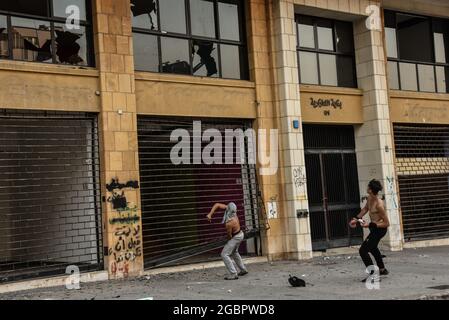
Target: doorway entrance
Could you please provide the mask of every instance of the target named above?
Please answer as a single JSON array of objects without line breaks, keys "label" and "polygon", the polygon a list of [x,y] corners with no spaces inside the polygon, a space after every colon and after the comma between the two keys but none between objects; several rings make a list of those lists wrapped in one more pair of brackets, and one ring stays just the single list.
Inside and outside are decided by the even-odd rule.
[{"label": "doorway entrance", "polygon": [[348,225],[348,221],[360,212],[360,196],[358,182],[357,164],[355,146],[354,130],[352,126],[303,125],[304,135],[306,170],[312,242],[313,250],[323,250],[360,244],[362,240],[362,228],[351,229]]}]

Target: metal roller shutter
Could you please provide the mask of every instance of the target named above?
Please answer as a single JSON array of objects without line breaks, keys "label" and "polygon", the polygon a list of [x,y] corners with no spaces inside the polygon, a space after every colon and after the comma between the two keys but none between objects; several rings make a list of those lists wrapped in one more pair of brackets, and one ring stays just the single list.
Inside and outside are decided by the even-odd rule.
[{"label": "metal roller shutter", "polygon": [[53,112],[0,110],[0,281],[7,281],[40,276],[64,274],[68,265],[76,265],[81,271],[98,270],[103,268],[100,204],[99,193],[98,136],[96,115],[82,113],[65,113]]},{"label": "metal roller shutter", "polygon": [[[170,263],[214,250],[223,245],[226,240],[220,214],[210,224],[205,217],[215,202],[227,203],[232,201],[236,203],[241,224],[248,234],[254,236],[258,234],[260,221],[259,206],[257,195],[256,170],[254,165],[244,164],[186,164],[174,165],[170,158],[171,149],[177,142],[170,142],[170,136],[174,129],[185,129],[193,139],[193,121],[201,119],[181,118],[158,118],[142,116],[138,118],[138,132],[140,167],[144,257],[145,267],[154,267]],[[201,120],[202,130],[216,129],[223,133],[225,129],[240,129],[244,130],[250,126],[249,122],[236,120]],[[254,241],[253,249],[257,253],[260,249],[258,241]],[[245,251],[243,244],[240,250]],[[249,156],[246,149],[245,156]]]},{"label": "metal roller shutter", "polygon": [[394,133],[396,153],[396,164],[397,170],[405,241],[445,237],[449,237],[449,126],[413,125],[403,125],[395,124]]}]

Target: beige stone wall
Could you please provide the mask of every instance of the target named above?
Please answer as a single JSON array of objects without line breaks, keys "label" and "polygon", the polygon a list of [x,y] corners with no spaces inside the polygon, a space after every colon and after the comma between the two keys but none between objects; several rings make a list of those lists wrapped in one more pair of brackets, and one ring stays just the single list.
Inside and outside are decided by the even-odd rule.
[{"label": "beige stone wall", "polygon": [[153,115],[210,117],[224,117],[246,119],[255,119],[257,115],[255,90],[255,86],[253,82],[235,80],[217,79],[179,75],[163,74],[140,72],[136,74],[136,86],[137,108],[138,114]]},{"label": "beige stone wall", "polygon": [[[137,132],[137,116],[134,77],[133,53],[130,11],[130,0],[96,0],[94,8],[96,55],[97,66],[100,73],[101,106],[100,119],[100,134],[101,142],[100,146],[102,195],[107,199],[114,196],[112,192],[107,191],[106,184],[111,183],[112,179],[118,179],[122,184],[131,181],[139,181]],[[119,194],[123,191],[128,203],[128,207],[125,211],[121,212],[113,208],[112,204],[108,201],[102,203],[104,234],[104,245],[108,250],[108,254],[105,258],[105,263],[111,277],[120,278],[138,274],[143,270],[142,236],[140,194],[139,190],[127,188],[123,190],[116,190]],[[112,219],[133,217],[137,215],[139,219],[135,222],[127,222],[111,223]]]},{"label": "beige stone wall", "polygon": [[[247,18],[248,48],[250,60],[250,72],[251,78],[255,83],[255,87],[257,120],[255,124],[256,129],[269,129],[278,127],[276,120],[277,111],[274,106],[273,74],[270,45],[272,40],[269,38],[270,28],[267,22],[267,17],[269,13],[267,4],[265,0],[249,0],[247,7]],[[273,260],[285,252],[285,248],[281,233],[282,227],[278,219],[273,219],[269,221],[270,229],[264,233],[262,241],[262,248],[265,254]],[[278,174],[271,176],[259,176],[259,182],[263,200],[266,206],[268,201],[277,201],[279,211],[283,210],[280,200],[282,191]]]},{"label": "beige stone wall", "polygon": [[391,121],[394,123],[411,123],[434,124],[449,124],[449,94],[441,94],[417,92],[398,91],[394,90],[389,92],[390,102],[390,109]]},{"label": "beige stone wall", "polygon": [[100,111],[100,100],[96,93],[99,88],[99,75],[98,71],[93,69],[85,70],[81,70],[66,66],[49,65],[40,63],[0,60],[0,81],[2,84],[0,91],[0,108],[23,109],[52,110],[60,110],[96,112]]},{"label": "beige stone wall", "polygon": [[307,191],[304,152],[302,133],[302,124],[299,129],[293,129],[293,121],[301,119],[301,109],[299,95],[299,78],[296,48],[296,32],[294,16],[295,12],[293,0],[281,0],[279,1],[269,1],[270,15],[271,44],[274,81],[274,105],[277,111],[276,118],[279,131],[279,177],[282,191],[279,198],[281,209],[278,218],[272,222],[278,224],[278,231],[272,235],[283,243],[282,254],[285,258],[298,259],[308,259],[312,257],[312,250],[309,217],[297,218],[298,209],[308,211]]}]

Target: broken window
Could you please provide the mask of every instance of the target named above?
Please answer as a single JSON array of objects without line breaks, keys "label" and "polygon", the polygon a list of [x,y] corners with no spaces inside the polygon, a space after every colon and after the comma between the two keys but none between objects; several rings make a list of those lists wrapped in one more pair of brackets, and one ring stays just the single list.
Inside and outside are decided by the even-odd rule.
[{"label": "broken window", "polygon": [[14,60],[34,61],[52,63],[52,49],[51,30],[50,23],[45,21],[13,17],[11,20],[12,28],[12,36],[13,46],[12,51]]},{"label": "broken window", "polygon": [[[54,63],[83,66],[92,66],[93,52],[90,16],[86,13],[87,5],[86,0],[35,0],[31,1],[21,0],[15,1],[1,1],[0,6],[0,11],[7,10],[8,12],[0,16],[0,57],[24,61]],[[36,16],[32,18],[24,18],[22,14]]]},{"label": "broken window", "polygon": [[158,9],[157,5],[156,0],[131,0],[131,9],[133,21],[133,26],[137,28],[142,28],[152,30],[158,30],[158,20],[157,13]]},{"label": "broken window", "polygon": [[[244,11],[243,0],[131,0],[131,7],[133,22],[135,66],[136,70],[169,73],[184,74],[207,77],[218,77],[236,79],[248,79],[247,57],[244,33]],[[155,9],[155,19],[150,20],[148,12]]]},{"label": "broken window", "polygon": [[5,16],[0,15],[0,58],[8,58],[9,56],[9,47],[7,23],[7,17]]},{"label": "broken window", "polygon": [[192,53],[193,55],[193,75],[212,77],[218,77],[217,56],[217,45],[210,41],[194,40],[193,43]]},{"label": "broken window", "polygon": [[82,27],[78,30],[67,30],[65,24],[55,24],[54,31],[56,58],[57,62],[60,63],[74,65],[87,65],[87,43],[85,27]]}]

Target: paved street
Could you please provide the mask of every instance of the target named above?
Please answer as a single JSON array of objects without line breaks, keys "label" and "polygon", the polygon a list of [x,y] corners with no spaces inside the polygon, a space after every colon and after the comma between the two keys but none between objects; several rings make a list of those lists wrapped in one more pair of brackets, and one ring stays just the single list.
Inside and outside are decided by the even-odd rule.
[{"label": "paved street", "polygon": [[[399,252],[386,252],[386,264],[390,272],[389,276],[382,279],[379,290],[369,290],[360,281],[364,276],[362,262],[356,254],[324,257],[318,257],[306,262],[296,262],[288,261],[252,264],[248,266],[250,274],[235,281],[223,281],[224,268],[148,276],[137,279],[82,284],[80,290],[68,290],[62,287],[19,292],[0,295],[0,299],[139,299],[152,298],[156,300],[161,299],[270,299],[416,299],[438,295],[449,294],[449,247],[433,247],[435,248],[409,249]],[[289,274],[304,278],[308,285],[304,288],[291,288],[287,281]],[[443,290],[432,287],[447,286]]]}]

